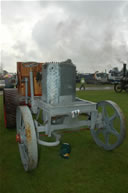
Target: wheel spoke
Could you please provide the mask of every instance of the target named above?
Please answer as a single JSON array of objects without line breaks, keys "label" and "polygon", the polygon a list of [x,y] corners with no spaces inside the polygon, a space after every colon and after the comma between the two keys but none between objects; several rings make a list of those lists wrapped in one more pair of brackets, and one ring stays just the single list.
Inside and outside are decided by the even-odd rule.
[{"label": "wheel spoke", "polygon": [[109,119],[109,122],[113,122],[118,116],[119,115],[115,112]]},{"label": "wheel spoke", "polygon": [[25,126],[23,122],[21,129],[24,130],[25,130]]},{"label": "wheel spoke", "polygon": [[22,117],[21,126],[22,131],[25,127],[24,122]]},{"label": "wheel spoke", "polygon": [[104,119],[108,120],[108,114],[106,109],[106,105],[102,106],[102,115]]},{"label": "wheel spoke", "polygon": [[21,116],[21,121],[20,134],[24,140],[25,141],[24,137],[25,139],[25,127],[24,122]]},{"label": "wheel spoke", "polygon": [[24,163],[24,164],[28,164],[28,153],[27,153],[25,144],[20,144],[22,151],[22,159]]},{"label": "wheel spoke", "polygon": [[22,116],[20,114],[20,129],[22,126],[22,121],[23,123],[22,119]]},{"label": "wheel spoke", "polygon": [[109,133],[113,134],[114,135],[118,138],[119,138],[120,134],[119,133],[115,128],[111,128],[110,130],[109,128]]},{"label": "wheel spoke", "polygon": [[27,141],[25,131],[25,129],[23,134],[24,136],[23,141],[24,139],[24,144],[27,148]]}]

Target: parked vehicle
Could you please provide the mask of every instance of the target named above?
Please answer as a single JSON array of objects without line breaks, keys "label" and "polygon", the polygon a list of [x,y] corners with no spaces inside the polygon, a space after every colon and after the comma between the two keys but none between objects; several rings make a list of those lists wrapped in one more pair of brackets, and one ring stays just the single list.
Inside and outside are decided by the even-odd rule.
[{"label": "parked vehicle", "polygon": [[103,84],[107,84],[108,82],[108,74],[106,73],[100,72],[102,73],[98,72],[95,72],[94,77],[96,81],[97,79],[97,82]]},{"label": "parked vehicle", "polygon": [[114,89],[116,93],[121,93],[124,89],[127,93],[128,91],[128,74],[126,70],[126,64],[123,64],[123,76],[120,80],[120,82],[116,83],[115,82]]},{"label": "parked vehicle", "polygon": [[0,80],[0,90],[3,90],[5,87],[5,80]]},{"label": "parked vehicle", "polygon": [[11,75],[7,74],[9,75],[4,76],[5,84],[5,88],[15,88],[16,86],[16,74]]},{"label": "parked vehicle", "polygon": [[119,83],[121,78],[121,73],[116,66],[114,69],[113,67],[113,69],[109,71],[108,76],[108,80],[110,84],[112,84]]}]

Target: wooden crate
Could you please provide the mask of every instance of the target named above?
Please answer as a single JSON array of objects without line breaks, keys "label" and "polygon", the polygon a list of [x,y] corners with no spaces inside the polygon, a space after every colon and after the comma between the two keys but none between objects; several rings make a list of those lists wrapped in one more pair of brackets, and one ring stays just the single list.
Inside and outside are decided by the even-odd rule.
[{"label": "wooden crate", "polygon": [[17,87],[18,89],[18,93],[23,96],[25,96],[25,84],[24,80],[27,76],[28,80],[28,96],[31,96],[30,85],[30,76],[29,74],[32,69],[33,75],[34,91],[34,96],[41,96],[42,94],[42,87],[41,82],[37,81],[36,78],[38,72],[42,72],[42,67],[43,63],[38,63],[38,65],[34,67],[26,67],[24,66],[30,64],[33,62],[29,62],[25,64],[22,63],[24,62],[17,62],[17,71],[18,83]]}]

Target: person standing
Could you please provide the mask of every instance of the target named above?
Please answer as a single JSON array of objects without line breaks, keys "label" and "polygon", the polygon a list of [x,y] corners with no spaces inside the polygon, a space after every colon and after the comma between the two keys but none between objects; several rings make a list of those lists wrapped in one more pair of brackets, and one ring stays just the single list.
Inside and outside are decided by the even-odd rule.
[{"label": "person standing", "polygon": [[84,91],[85,89],[85,79],[83,78],[81,78],[80,84],[81,82],[80,89],[81,91],[82,87]]}]

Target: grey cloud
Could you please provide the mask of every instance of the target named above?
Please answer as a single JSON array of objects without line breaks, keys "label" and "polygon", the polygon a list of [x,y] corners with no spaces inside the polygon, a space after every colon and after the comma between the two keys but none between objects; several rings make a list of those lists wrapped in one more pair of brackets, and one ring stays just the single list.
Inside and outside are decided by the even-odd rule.
[{"label": "grey cloud", "polygon": [[[97,21],[98,22],[108,19],[110,19],[115,13],[120,6],[122,6],[122,2],[120,1],[56,1],[52,2],[47,2],[49,3],[44,2],[40,2],[40,6],[41,4],[42,8],[53,7],[63,8],[69,15],[77,17],[82,19],[83,17],[84,19],[85,15],[88,15],[90,19],[93,19]],[[126,12],[127,14],[127,11]]]},{"label": "grey cloud", "polygon": [[[4,69],[10,72],[16,72],[16,66],[15,59],[15,55],[14,54],[10,54],[4,51],[2,51],[1,60],[3,65],[3,69]],[[10,66],[10,62],[11,60],[11,64]]]},{"label": "grey cloud", "polygon": [[[9,8],[9,3],[7,9],[3,9],[9,12],[6,16],[5,12],[3,12],[3,16],[6,20],[7,24],[13,21],[17,26],[19,22],[23,22],[25,18],[28,25],[30,20],[36,16],[37,20],[36,24],[32,27],[32,34],[30,34],[31,39],[34,43],[32,48],[27,40],[17,41],[13,48],[11,48],[17,52],[16,60],[18,56],[21,60],[36,60],[44,62],[44,61],[59,60],[59,61],[71,58],[76,65],[79,71],[83,72],[93,72],[97,70],[104,71],[104,69],[119,65],[119,59],[121,56],[123,60],[127,60],[128,50],[128,44],[125,39],[124,35],[124,31],[128,32],[128,13],[127,11],[128,5],[123,2],[78,2],[24,2],[23,4],[13,3],[13,7]],[[12,14],[11,18],[9,19],[10,12],[15,10],[17,8],[16,15]],[[119,34],[119,30],[121,31]]]},{"label": "grey cloud", "polygon": [[19,52],[26,52],[27,45],[27,41],[25,44],[25,42],[17,41],[12,48],[15,50],[17,50]]},{"label": "grey cloud", "polygon": [[36,14],[38,17],[38,13],[42,10],[39,9],[41,9],[39,5],[39,2],[33,1],[29,2],[31,1],[2,1],[1,4],[1,13],[2,17],[1,17],[2,19],[1,20],[3,24],[5,24],[9,25],[13,24],[17,25],[18,23],[27,21],[32,20],[35,16]]},{"label": "grey cloud", "polygon": [[81,70],[87,66],[86,71],[92,70],[98,68],[103,70],[105,65],[110,65],[110,63],[116,62],[115,56],[118,54],[119,50],[114,48],[113,43],[115,32],[117,28],[116,23],[116,15],[120,7],[120,3],[101,2],[97,3],[92,2],[90,3],[84,2],[86,3],[76,2],[62,2],[60,3],[50,3],[47,5],[51,7],[56,5],[59,9],[61,7],[64,12],[65,18],[64,20],[62,17],[58,23],[55,17],[54,19],[54,14],[47,16],[45,21],[41,20],[37,23],[33,30],[33,37],[35,41],[38,45],[41,50],[45,52],[45,56],[49,58],[50,55],[55,58],[59,59],[67,56],[69,57],[71,56],[74,61],[79,65],[79,69]]},{"label": "grey cloud", "polygon": [[16,57],[18,61],[24,61],[22,60],[29,61],[34,61],[41,62],[41,58],[40,51],[38,50],[33,46],[34,47],[30,47],[26,44],[28,43],[26,42],[17,41],[15,45],[14,44],[13,49],[17,51],[17,53]]}]

